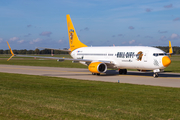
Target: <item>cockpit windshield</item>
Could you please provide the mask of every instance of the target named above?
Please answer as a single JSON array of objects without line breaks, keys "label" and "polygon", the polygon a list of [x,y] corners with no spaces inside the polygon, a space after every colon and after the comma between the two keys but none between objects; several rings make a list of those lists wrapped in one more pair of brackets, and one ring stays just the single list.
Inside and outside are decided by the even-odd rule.
[{"label": "cockpit windshield", "polygon": [[164,53],[153,53],[153,56],[157,56],[155,57],[160,56],[166,56],[168,54]]}]

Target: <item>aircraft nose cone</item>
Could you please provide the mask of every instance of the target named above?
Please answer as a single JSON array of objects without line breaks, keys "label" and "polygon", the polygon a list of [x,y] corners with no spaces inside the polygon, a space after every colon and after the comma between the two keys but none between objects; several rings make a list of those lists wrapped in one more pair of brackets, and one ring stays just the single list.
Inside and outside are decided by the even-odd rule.
[{"label": "aircraft nose cone", "polygon": [[164,56],[162,59],[163,66],[166,67],[170,65],[171,61],[169,57],[168,56]]}]

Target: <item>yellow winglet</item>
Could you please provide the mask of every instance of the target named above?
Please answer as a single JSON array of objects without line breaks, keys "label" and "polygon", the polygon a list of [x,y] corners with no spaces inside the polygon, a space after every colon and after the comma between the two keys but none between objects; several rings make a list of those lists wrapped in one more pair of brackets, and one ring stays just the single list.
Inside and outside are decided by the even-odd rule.
[{"label": "yellow winglet", "polygon": [[10,50],[12,56],[6,61],[9,61],[14,55],[14,54],[8,42],[9,41],[6,41]]},{"label": "yellow winglet", "polygon": [[171,55],[173,52],[171,44],[171,41],[169,41],[169,54],[171,58]]}]

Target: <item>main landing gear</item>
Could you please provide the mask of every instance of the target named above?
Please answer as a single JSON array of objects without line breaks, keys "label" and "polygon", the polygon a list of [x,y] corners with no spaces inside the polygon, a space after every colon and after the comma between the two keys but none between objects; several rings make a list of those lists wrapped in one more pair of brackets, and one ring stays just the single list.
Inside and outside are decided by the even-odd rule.
[{"label": "main landing gear", "polygon": [[100,75],[100,73],[92,73],[92,75]]},{"label": "main landing gear", "polygon": [[155,78],[159,77],[158,76],[158,73],[154,73],[153,76]]},{"label": "main landing gear", "polygon": [[127,74],[127,69],[119,69],[119,74]]}]

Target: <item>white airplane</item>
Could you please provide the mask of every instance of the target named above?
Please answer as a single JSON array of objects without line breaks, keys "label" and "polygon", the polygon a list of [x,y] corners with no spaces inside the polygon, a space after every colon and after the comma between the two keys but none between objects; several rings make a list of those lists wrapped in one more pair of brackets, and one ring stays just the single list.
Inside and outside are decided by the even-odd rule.
[{"label": "white airplane", "polygon": [[[153,77],[158,77],[158,73],[163,71],[163,69],[170,65],[171,61],[167,54],[171,54],[173,53],[171,45],[171,43],[169,40],[169,53],[166,54],[165,52],[157,48],[144,46],[126,46],[98,47],[89,47],[81,42],[78,37],[75,30],[69,14],[67,16],[66,14],[67,20],[67,24],[69,41],[70,49],[68,50],[62,50],[64,51],[68,51],[70,55],[71,55],[73,59],[66,58],[52,57],[31,56],[26,56],[27,57],[31,57],[57,59],[58,61],[71,60],[74,62],[78,62],[88,66],[89,71],[94,75],[100,75],[100,73],[106,73],[106,72],[108,68],[119,69],[119,74],[127,74],[127,69],[136,69],[140,71],[152,71],[154,72]],[[8,60],[12,58],[14,55],[7,41],[8,45],[12,55]],[[24,56],[26,55],[15,55],[18,56]],[[53,48],[45,48],[47,49],[51,49]],[[61,50],[59,49],[53,49],[55,50]]]}]

